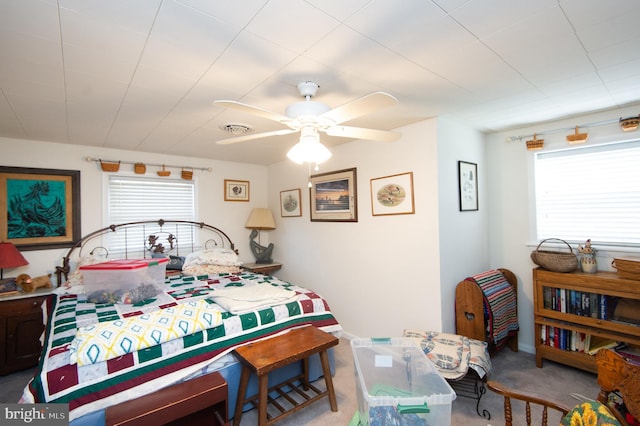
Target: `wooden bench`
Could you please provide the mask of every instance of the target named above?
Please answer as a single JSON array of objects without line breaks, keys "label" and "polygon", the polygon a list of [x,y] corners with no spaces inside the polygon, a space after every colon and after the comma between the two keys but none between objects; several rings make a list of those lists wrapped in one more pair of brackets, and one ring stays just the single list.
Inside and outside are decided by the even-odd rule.
[{"label": "wooden bench", "polygon": [[161,389],[153,393],[106,408],[106,426],[112,426],[191,425],[228,425],[228,411],[227,402],[228,396],[227,383],[219,373],[215,372]]},{"label": "wooden bench", "polygon": [[[256,342],[237,348],[235,352],[243,363],[233,423],[236,426],[240,424],[243,406],[249,402],[258,407],[258,422],[259,426],[270,425],[287,416],[328,395],[331,411],[338,411],[336,397],[334,391],[327,350],[339,343],[339,339],[312,326],[306,326],[275,337]],[[269,388],[268,381],[268,373],[274,370],[300,360],[303,360],[303,373],[285,382]],[[308,356],[319,353],[326,386],[326,390],[322,391],[308,382]],[[258,394],[245,398],[248,381],[251,371],[258,377]],[[276,392],[293,407],[287,409],[268,394],[272,392]],[[278,416],[271,416],[267,409],[269,403],[279,411]],[[297,399],[288,394],[287,389],[299,399]]]}]

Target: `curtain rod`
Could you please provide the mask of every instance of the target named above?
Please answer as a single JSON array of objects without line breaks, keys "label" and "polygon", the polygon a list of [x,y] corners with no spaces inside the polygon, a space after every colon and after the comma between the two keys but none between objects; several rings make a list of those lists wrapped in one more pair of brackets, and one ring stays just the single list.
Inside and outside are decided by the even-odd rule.
[{"label": "curtain rod", "polygon": [[131,161],[109,160],[105,160],[98,158],[89,157],[85,157],[85,160],[89,162],[94,162],[98,163],[102,162],[111,163],[127,164],[132,165],[139,164],[143,164],[147,166],[162,167],[170,168],[189,169],[210,172],[214,170],[210,167],[207,168],[203,167],[183,166],[177,165],[163,164],[153,163],[148,163],[140,161],[136,162]]},{"label": "curtain rod", "polygon": [[[561,128],[557,129],[549,130],[541,132],[536,132],[529,135],[511,136],[507,137],[507,142],[521,141],[527,138],[531,138],[535,136],[540,136],[570,131],[575,131],[576,125],[571,127]],[[576,127],[580,128],[584,128],[595,127],[608,124],[619,123],[624,118],[616,118],[602,121],[583,124]]]}]

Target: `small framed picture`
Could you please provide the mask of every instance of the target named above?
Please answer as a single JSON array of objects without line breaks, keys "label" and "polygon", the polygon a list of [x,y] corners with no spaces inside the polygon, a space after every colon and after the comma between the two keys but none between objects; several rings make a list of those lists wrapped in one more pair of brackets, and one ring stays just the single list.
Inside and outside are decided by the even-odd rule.
[{"label": "small framed picture", "polygon": [[224,201],[250,201],[250,181],[234,180],[224,179]]},{"label": "small framed picture", "polygon": [[291,189],[291,190],[280,191],[280,201],[281,217],[297,217],[302,216],[301,207],[301,189]]},{"label": "small framed picture", "polygon": [[463,161],[458,161],[459,187],[459,207],[460,211],[476,211],[479,209],[478,204],[478,189],[477,164]]},{"label": "small framed picture", "polygon": [[357,209],[357,193],[356,168],[347,169],[310,176],[311,187],[310,188],[310,217],[311,221],[341,222],[358,222]]},{"label": "small framed picture", "polygon": [[413,190],[413,172],[406,173],[370,179],[372,206],[372,216],[406,214],[415,214]]}]

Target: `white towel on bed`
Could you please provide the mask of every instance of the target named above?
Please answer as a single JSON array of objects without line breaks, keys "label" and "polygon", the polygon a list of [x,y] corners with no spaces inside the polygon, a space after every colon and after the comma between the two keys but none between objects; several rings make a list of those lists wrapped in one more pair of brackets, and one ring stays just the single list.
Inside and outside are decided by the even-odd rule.
[{"label": "white towel on bed", "polygon": [[291,302],[297,300],[297,292],[265,283],[263,284],[247,285],[235,287],[229,287],[215,290],[209,297],[226,310],[234,314],[240,314],[245,312],[262,308]]}]

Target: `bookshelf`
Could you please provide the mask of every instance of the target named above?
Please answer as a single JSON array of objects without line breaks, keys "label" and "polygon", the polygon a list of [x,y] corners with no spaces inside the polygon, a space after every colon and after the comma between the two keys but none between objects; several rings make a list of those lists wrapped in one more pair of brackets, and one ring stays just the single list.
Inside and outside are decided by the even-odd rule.
[{"label": "bookshelf", "polygon": [[542,367],[543,358],[596,373],[597,369],[595,357],[580,349],[580,339],[589,340],[588,335],[595,340],[612,340],[640,347],[640,326],[636,319],[621,316],[623,306],[631,306],[630,312],[640,303],[640,281],[620,278],[616,272],[600,272],[589,274],[580,272],[566,273],[553,272],[538,268],[533,271],[534,297],[534,314],[536,361],[537,367]]}]

